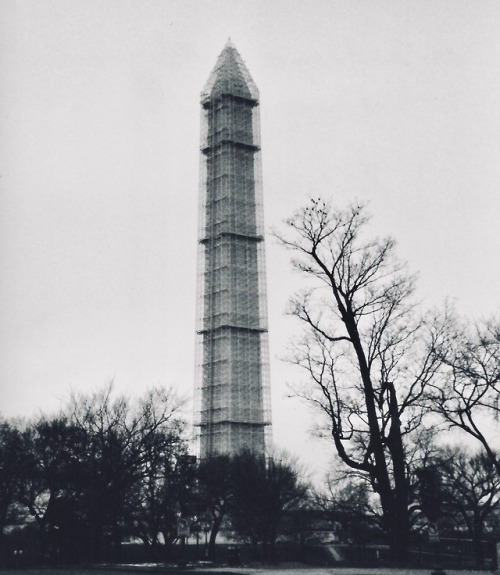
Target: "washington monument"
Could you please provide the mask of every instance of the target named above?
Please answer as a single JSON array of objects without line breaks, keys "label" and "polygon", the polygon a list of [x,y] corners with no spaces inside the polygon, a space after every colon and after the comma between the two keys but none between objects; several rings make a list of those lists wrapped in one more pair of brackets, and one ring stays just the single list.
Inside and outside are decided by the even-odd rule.
[{"label": "washington monument", "polygon": [[198,290],[199,304],[197,316],[197,378],[195,394],[200,457],[205,458],[217,454],[234,454],[245,448],[262,455],[269,449],[271,425],[265,267],[260,147],[259,92],[237,50],[229,39],[221,53],[201,95],[202,128],[201,139]]}]

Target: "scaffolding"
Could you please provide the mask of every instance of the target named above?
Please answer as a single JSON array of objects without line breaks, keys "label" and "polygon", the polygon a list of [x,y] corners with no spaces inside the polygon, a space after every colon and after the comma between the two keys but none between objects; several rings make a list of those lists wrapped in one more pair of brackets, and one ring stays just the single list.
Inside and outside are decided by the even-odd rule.
[{"label": "scaffolding", "polygon": [[202,93],[198,286],[197,336],[197,365],[195,399],[195,423],[198,427],[198,446],[201,457],[222,453],[235,453],[244,448],[263,454],[269,449],[271,418],[262,194],[261,173],[259,107],[258,91],[237,51],[229,40],[220,56]]}]

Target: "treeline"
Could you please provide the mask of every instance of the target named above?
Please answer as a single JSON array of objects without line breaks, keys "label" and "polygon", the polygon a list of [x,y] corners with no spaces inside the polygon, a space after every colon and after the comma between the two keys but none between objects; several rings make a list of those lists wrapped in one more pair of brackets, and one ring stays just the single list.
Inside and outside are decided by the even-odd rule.
[{"label": "treeline", "polygon": [[[184,422],[179,413],[180,405],[174,394],[157,389],[133,403],[122,397],[114,398],[110,386],[97,393],[73,398],[65,412],[53,417],[44,416],[29,424],[4,420],[0,425],[0,485],[3,559],[7,560],[9,551],[30,545],[37,559],[64,562],[120,560],[123,542],[142,541],[148,558],[162,561],[173,557],[171,546],[179,540],[179,519],[185,519],[192,531],[207,533],[209,557],[215,560],[216,538],[223,525],[239,539],[261,547],[260,556],[272,560],[277,539],[282,534],[299,545],[306,543],[325,520],[342,542],[357,546],[388,541],[388,526],[375,491],[363,475],[352,473],[339,463],[324,485],[314,490],[302,479],[298,466],[285,457],[258,458],[250,453],[217,456],[201,462],[188,453]],[[471,452],[463,447],[436,444],[434,429],[425,429],[415,436],[409,454],[409,514],[413,543],[427,541],[428,522],[439,524],[440,538],[471,540],[477,566],[485,564],[484,540],[500,538],[500,475],[484,451]]]},{"label": "treeline", "polygon": [[179,519],[185,519],[191,529],[210,532],[209,554],[214,559],[216,536],[225,517],[233,531],[256,546],[260,542],[272,554],[283,512],[304,500],[308,488],[301,482],[296,466],[280,458],[265,458],[244,452],[233,457],[219,456],[201,462],[189,454],[184,421],[180,415],[180,403],[173,393],[157,388],[133,403],[124,397],[114,397],[111,385],[96,393],[73,397],[67,408],[57,417],[43,417],[29,424],[11,421],[0,422],[0,543],[5,561],[15,548],[16,532],[25,541],[17,547],[26,547],[27,536],[32,535],[31,548],[39,559],[64,562],[120,560],[123,541],[141,541],[148,550],[147,556],[159,560],[168,559],[173,545],[179,538]]},{"label": "treeline", "polygon": [[[176,395],[157,388],[134,402],[114,394],[110,385],[95,393],[73,397],[61,414],[52,417],[42,416],[30,423],[3,420],[0,424],[0,506],[2,559],[7,563],[16,549],[30,550],[35,560],[68,563],[87,561],[120,561],[123,542],[143,542],[143,557],[158,561],[178,558],[181,519],[193,533],[207,534],[209,559],[216,559],[216,538],[222,526],[238,539],[250,543],[255,557],[273,560],[276,541],[281,536],[299,546],[314,542],[314,531],[333,528],[339,541],[356,547],[389,542],[389,527],[375,490],[364,475],[352,472],[340,462],[323,484],[314,489],[305,481],[298,465],[284,455],[265,458],[246,452],[231,456],[222,454],[200,462],[187,451],[186,427]],[[413,443],[408,443],[408,512],[412,545],[426,545],[428,524],[438,525],[440,538],[470,540],[477,566],[485,564],[484,541],[500,538],[500,474],[484,450],[473,452],[461,446],[446,446],[435,441],[435,429],[423,429],[412,435]]]}]

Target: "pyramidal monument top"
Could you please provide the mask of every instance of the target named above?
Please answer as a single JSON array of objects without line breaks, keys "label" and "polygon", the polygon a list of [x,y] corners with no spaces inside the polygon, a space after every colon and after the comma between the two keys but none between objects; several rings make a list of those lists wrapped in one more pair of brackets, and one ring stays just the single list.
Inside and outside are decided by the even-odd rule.
[{"label": "pyramidal monument top", "polygon": [[231,95],[258,101],[259,95],[257,87],[250,74],[244,62],[231,39],[229,38],[220,55],[205,85],[201,94],[202,100],[216,98],[222,95]]}]

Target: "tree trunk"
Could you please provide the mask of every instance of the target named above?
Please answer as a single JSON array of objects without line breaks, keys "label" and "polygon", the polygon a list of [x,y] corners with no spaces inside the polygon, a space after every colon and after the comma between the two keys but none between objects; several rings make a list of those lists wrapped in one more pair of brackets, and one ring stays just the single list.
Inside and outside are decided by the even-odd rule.
[{"label": "tree trunk", "polygon": [[482,546],[482,539],[483,529],[482,522],[480,517],[475,517],[473,525],[473,535],[472,533],[473,541],[473,546],[476,565],[479,568],[484,565],[484,558]]},{"label": "tree trunk", "polygon": [[91,551],[93,560],[98,562],[103,559],[103,527],[99,524],[94,524],[92,527],[92,546]]},{"label": "tree trunk", "polygon": [[112,543],[113,550],[112,551],[112,556],[114,561],[117,562],[121,561],[122,557],[122,543],[120,530],[119,526],[116,521],[113,526]]},{"label": "tree trunk", "polygon": [[216,560],[216,538],[220,528],[222,521],[223,516],[215,516],[210,535],[208,547],[208,558],[211,562]]},{"label": "tree trunk", "polygon": [[408,561],[409,555],[409,524],[408,513],[406,503],[402,504],[398,497],[394,497],[393,509],[391,515],[389,526],[389,545],[391,558],[399,563],[404,563]]},{"label": "tree trunk", "polygon": [[376,481],[376,489],[379,495],[384,515],[388,526],[390,554],[392,559],[399,562],[405,562],[408,558],[409,533],[407,481],[405,470],[405,458],[400,429],[397,401],[394,387],[390,385],[391,395],[389,405],[392,421],[388,441],[389,452],[392,460],[395,489],[391,485],[388,466],[375,404],[375,394],[370,373],[356,327],[350,330],[350,334],[357,356],[363,383],[370,435],[375,463],[375,468],[372,475]]},{"label": "tree trunk", "polygon": [[387,441],[392,462],[392,466],[394,486],[392,494],[393,499],[392,508],[392,519],[390,523],[391,534],[390,535],[390,541],[391,557],[399,562],[407,562],[409,555],[409,534],[410,530],[408,504],[408,484],[406,472],[406,458],[402,438],[399,414],[399,408],[395,390],[393,384],[389,384],[390,398],[389,403],[389,407],[391,415],[391,427]]}]

